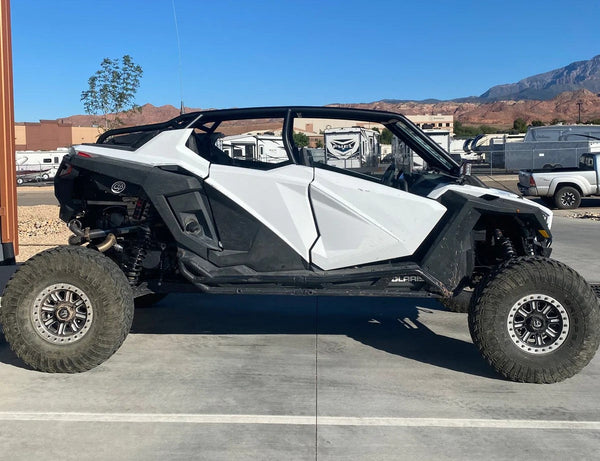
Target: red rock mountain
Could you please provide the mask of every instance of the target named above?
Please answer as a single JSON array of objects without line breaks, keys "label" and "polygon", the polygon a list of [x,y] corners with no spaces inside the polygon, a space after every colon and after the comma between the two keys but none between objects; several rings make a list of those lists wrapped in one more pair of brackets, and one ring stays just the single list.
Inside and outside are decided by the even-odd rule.
[{"label": "red rock mountain", "polygon": [[[540,120],[547,123],[554,119],[562,120],[568,123],[574,123],[578,120],[579,108],[577,103],[581,102],[581,121],[600,119],[600,96],[587,90],[577,90],[579,91],[562,93],[550,100],[542,101],[533,100],[507,101],[499,101],[484,103],[447,101],[435,102],[386,102],[382,101],[362,104],[331,104],[336,107],[352,107],[384,110],[402,113],[406,115],[439,114],[453,114],[456,120],[466,124],[478,125],[482,124],[493,125],[501,127],[512,126],[513,121],[518,118],[523,118],[529,123],[533,120]],[[179,115],[179,109],[171,105],[157,107],[150,104],[145,104],[140,111],[121,117],[127,126],[155,123],[168,120]],[[86,115],[75,115],[58,120],[64,123],[70,123],[76,126],[90,126],[101,123],[101,117]],[[196,108],[186,108],[186,112],[201,110]]]}]

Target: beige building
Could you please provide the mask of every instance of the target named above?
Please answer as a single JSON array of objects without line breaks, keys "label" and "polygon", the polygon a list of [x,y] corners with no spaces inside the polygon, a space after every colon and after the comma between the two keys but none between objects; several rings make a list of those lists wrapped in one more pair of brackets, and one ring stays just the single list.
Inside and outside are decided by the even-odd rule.
[{"label": "beige building", "polygon": [[419,127],[423,129],[432,129],[450,131],[448,132],[453,133],[453,125],[454,127],[453,115],[446,115],[438,114],[436,115],[407,115],[407,119],[408,118]]},{"label": "beige building", "polygon": [[[445,115],[439,114],[437,115],[406,115],[406,117],[422,129],[429,129],[444,130],[453,133],[453,125],[454,127],[453,115]],[[330,120],[324,119],[295,119],[294,124],[295,131],[302,131],[309,135],[309,133],[317,134],[322,133],[325,129],[332,128]],[[376,123],[366,123],[347,120],[335,120],[335,128],[348,127],[359,127],[368,129],[377,127],[381,130],[381,125]]]},{"label": "beige building", "polygon": [[54,150],[60,147],[68,147],[74,144],[89,143],[94,143],[102,131],[98,127],[77,127],[70,124],[60,123],[55,120],[42,120],[38,123],[28,122],[15,124],[15,144],[16,150]]}]

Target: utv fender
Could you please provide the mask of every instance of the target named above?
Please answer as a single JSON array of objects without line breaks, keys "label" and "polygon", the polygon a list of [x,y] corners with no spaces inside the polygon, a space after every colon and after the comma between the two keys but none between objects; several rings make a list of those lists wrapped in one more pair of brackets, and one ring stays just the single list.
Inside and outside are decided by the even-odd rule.
[{"label": "utv fender", "polygon": [[482,218],[488,217],[490,222],[495,222],[501,226],[506,225],[512,228],[534,227],[538,230],[544,230],[550,237],[550,231],[539,208],[523,203],[518,203],[490,195],[479,197],[463,194],[453,191],[447,191],[439,200],[448,210],[445,215],[416,252],[417,260],[424,271],[439,280],[452,291],[456,292],[461,290],[473,272],[475,261],[475,241],[476,227]]}]

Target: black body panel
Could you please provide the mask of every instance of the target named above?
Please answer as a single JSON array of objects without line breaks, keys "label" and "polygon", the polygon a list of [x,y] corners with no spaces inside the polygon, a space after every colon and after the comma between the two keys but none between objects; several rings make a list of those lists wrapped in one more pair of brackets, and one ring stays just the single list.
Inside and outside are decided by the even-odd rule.
[{"label": "black body panel", "polygon": [[253,216],[233,201],[215,189],[205,184],[205,189],[209,197],[220,241],[224,251],[209,251],[209,261],[220,267],[238,265],[245,265],[257,271],[264,272],[303,269],[308,268],[308,263],[286,243]]},{"label": "black body panel", "polygon": [[[550,231],[540,209],[525,202],[520,204],[490,195],[479,197],[463,194],[453,191],[448,191],[439,200],[448,210],[442,219],[415,253],[423,270],[442,282],[445,286],[455,288],[461,286],[461,282],[473,272],[475,246],[473,236],[473,230],[482,216],[494,216],[500,221],[517,217],[523,221],[527,220],[535,229],[544,230],[550,235]],[[550,255],[551,248],[547,248],[546,256]]]},{"label": "black body panel", "polygon": [[[121,194],[110,193],[110,184],[104,193],[116,200],[123,196],[137,196],[143,191],[152,203],[170,232],[180,246],[207,258],[209,249],[219,250],[219,246],[208,200],[204,192],[201,180],[174,168],[170,172],[163,169],[105,157],[99,158],[86,158],[73,156],[65,157],[55,180],[55,193],[61,205],[60,218],[65,221],[70,221],[83,206],[82,199],[90,194],[89,187],[91,182],[97,185],[109,179],[108,183],[119,180],[125,182],[125,188]],[[59,177],[65,163],[81,169],[74,178],[63,178]]]}]

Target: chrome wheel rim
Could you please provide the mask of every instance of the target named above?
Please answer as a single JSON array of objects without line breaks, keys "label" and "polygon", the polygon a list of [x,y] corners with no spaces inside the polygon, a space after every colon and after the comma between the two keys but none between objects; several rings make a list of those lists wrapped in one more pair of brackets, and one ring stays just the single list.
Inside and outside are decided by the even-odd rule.
[{"label": "chrome wheel rim", "polygon": [[566,192],[562,194],[561,199],[561,203],[565,206],[569,207],[574,205],[575,201],[576,201],[575,196],[572,192]]},{"label": "chrome wheel rim", "polygon": [[36,296],[31,313],[31,320],[36,331],[41,338],[50,343],[57,344],[70,344],[80,340],[89,332],[93,318],[93,307],[87,295],[79,288],[70,284],[61,283],[48,286]]},{"label": "chrome wheel rim", "polygon": [[542,294],[532,294],[522,298],[513,305],[509,312],[507,323],[507,327],[510,338],[515,345],[525,352],[536,355],[549,353],[558,349],[566,341],[570,328],[569,316],[565,308],[555,299],[550,296]]}]

